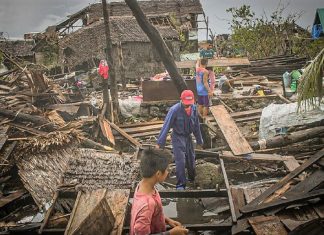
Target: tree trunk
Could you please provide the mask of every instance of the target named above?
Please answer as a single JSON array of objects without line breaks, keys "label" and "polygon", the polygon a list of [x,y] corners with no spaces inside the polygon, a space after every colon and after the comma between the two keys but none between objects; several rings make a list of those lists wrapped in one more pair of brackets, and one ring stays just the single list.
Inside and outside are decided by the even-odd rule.
[{"label": "tree trunk", "polygon": [[10,110],[0,109],[0,116],[4,116],[13,119],[12,122],[31,122],[37,125],[44,125],[44,129],[46,129],[50,131],[52,131],[56,129],[54,124],[49,122],[46,118],[38,116],[26,114],[19,112],[15,112]]},{"label": "tree trunk", "polygon": [[[323,136],[324,132],[324,126],[319,126],[321,127],[316,127],[291,133],[289,135],[277,136],[270,138],[266,140],[266,147],[268,148],[272,148],[284,146],[294,143],[295,143],[309,139],[315,138],[316,137]],[[260,149],[260,145],[258,141],[256,142],[250,143],[251,147],[255,150],[256,150]]]},{"label": "tree trunk", "polygon": [[173,57],[169,49],[165,43],[163,39],[155,27],[151,25],[145,16],[143,12],[139,6],[137,0],[125,0],[126,3],[132,11],[139,25],[149,38],[153,45],[155,47],[159,54],[165,67],[169,73],[180,95],[183,90],[189,89],[188,88],[186,83],[180,74],[173,59]]},{"label": "tree trunk", "polygon": [[[112,43],[110,35],[111,35],[110,31],[109,16],[109,12],[107,8],[106,0],[102,0],[103,13],[105,29],[106,45],[107,51],[106,49],[107,60],[109,67],[109,76],[110,84],[111,96],[113,107],[113,108],[112,112],[114,117],[114,120],[117,124],[119,121],[119,117],[120,111],[118,99],[118,91],[115,76],[115,71],[112,54]],[[109,106],[107,103],[107,107]]]},{"label": "tree trunk", "polygon": [[122,89],[124,90],[126,89],[126,85],[127,81],[126,83],[125,73],[125,69],[123,55],[122,48],[122,44],[120,40],[118,43],[118,54],[120,69],[120,74],[122,85]]}]

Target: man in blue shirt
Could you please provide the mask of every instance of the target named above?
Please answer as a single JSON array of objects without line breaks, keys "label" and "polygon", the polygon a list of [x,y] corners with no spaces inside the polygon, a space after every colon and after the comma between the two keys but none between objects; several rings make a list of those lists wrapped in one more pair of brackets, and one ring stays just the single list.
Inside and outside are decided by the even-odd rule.
[{"label": "man in blue shirt", "polygon": [[176,189],[185,189],[187,180],[185,173],[185,168],[187,167],[189,181],[194,181],[195,177],[195,155],[193,143],[191,134],[193,133],[196,139],[197,144],[200,149],[203,142],[200,127],[199,118],[197,108],[194,104],[194,93],[190,90],[184,90],[181,95],[181,99],[180,102],[172,106],[169,111],[166,117],[162,128],[159,135],[157,142],[157,147],[162,148],[165,146],[166,138],[170,129],[173,129],[171,137],[174,157],[176,165],[176,172],[177,180]]},{"label": "man in blue shirt", "polygon": [[215,52],[213,48],[212,44],[209,44],[207,47],[207,49],[202,49],[200,52],[200,58],[211,59],[213,59],[215,56]]}]

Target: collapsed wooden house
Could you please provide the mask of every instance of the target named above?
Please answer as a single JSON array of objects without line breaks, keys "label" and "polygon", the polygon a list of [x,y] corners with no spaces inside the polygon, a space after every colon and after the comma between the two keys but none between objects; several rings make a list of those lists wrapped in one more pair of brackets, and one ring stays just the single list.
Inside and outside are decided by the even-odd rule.
[{"label": "collapsed wooden house", "polygon": [[[34,40],[0,40],[0,49],[5,52],[6,52],[19,59],[20,59],[31,62],[35,62],[35,54],[32,50],[32,49],[35,45]],[[4,64],[10,67],[10,63],[5,59]]]},{"label": "collapsed wooden house", "polygon": [[[43,35],[38,38],[36,46],[32,49],[34,50],[38,59],[37,63],[42,63],[44,50],[49,45],[51,40],[55,41],[59,44],[58,55],[58,61],[61,66],[69,69],[92,68],[98,65],[99,60],[105,58],[105,48],[104,25],[102,19],[102,6],[99,2],[89,6],[72,15],[66,20],[56,25],[48,27]],[[111,29],[111,36],[113,47],[113,54],[115,63],[117,79],[119,79],[121,74],[128,79],[143,77],[149,77],[156,73],[164,72],[164,67],[155,49],[136,21],[127,5],[123,2],[114,2],[107,5],[110,13]],[[198,38],[193,39],[189,38],[190,32],[194,32],[197,36],[198,24],[198,15],[203,14],[203,10],[199,0],[174,1],[164,0],[158,1],[140,1],[139,3],[148,19],[157,29],[166,42],[176,61],[180,59],[180,51],[189,45],[193,51],[197,51],[198,47]],[[145,66],[138,66],[141,64],[145,64]]]}]

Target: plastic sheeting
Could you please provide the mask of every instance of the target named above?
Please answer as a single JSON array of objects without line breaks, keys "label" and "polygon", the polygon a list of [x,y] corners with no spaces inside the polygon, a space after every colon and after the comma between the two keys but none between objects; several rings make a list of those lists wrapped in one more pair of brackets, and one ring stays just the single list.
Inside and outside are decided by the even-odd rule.
[{"label": "plastic sheeting", "polygon": [[316,122],[324,119],[324,104],[321,104],[320,109],[315,109],[305,112],[297,113],[297,103],[293,103],[289,104],[271,104],[263,109],[260,121],[259,134],[259,139],[267,139],[275,136],[277,132],[288,127],[299,125],[304,125],[304,124]]},{"label": "plastic sheeting", "polygon": [[318,39],[320,36],[322,32],[323,34],[323,29],[321,24],[315,24],[314,26],[313,24],[312,33],[312,38],[314,39]]},{"label": "plastic sheeting", "polygon": [[129,97],[128,99],[120,100],[119,99],[119,104],[122,116],[123,116],[126,118],[127,118],[141,114],[140,113],[140,106],[142,101],[133,97]]}]

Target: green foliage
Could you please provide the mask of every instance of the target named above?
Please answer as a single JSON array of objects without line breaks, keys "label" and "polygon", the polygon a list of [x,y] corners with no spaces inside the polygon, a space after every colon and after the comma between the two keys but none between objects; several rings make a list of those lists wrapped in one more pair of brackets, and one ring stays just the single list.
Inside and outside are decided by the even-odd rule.
[{"label": "green foliage", "polygon": [[55,42],[48,43],[42,48],[42,52],[44,56],[44,65],[49,66],[55,66],[57,64],[58,58],[58,49],[59,51],[58,44]]},{"label": "green foliage", "polygon": [[261,17],[255,17],[255,13],[252,11],[250,6],[244,5],[238,8],[233,7],[226,10],[233,15],[231,24],[233,45],[234,49],[241,52],[245,56],[255,59],[272,56],[286,54],[299,54],[309,56],[314,52],[309,50],[305,50],[305,48],[310,46],[309,33],[296,25],[295,22],[299,19],[303,12],[287,14],[289,15],[284,18],[283,13],[287,6],[279,4],[277,9],[269,16],[264,15]]}]

